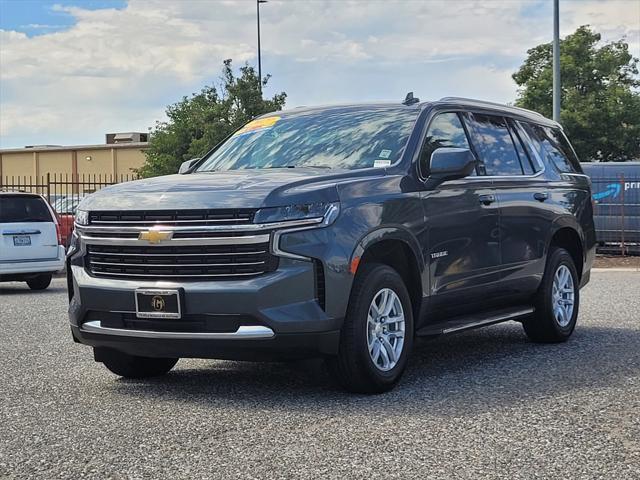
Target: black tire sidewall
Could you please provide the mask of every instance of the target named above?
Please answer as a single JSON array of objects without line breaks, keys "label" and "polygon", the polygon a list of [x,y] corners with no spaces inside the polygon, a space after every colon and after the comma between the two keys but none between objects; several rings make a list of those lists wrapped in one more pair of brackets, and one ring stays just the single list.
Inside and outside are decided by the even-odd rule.
[{"label": "black tire sidewall", "polygon": [[101,361],[109,371],[117,375],[126,378],[145,378],[163,375],[170,371],[179,360],[176,358],[156,358],[135,356],[114,350],[110,350],[107,352],[103,353]]}]

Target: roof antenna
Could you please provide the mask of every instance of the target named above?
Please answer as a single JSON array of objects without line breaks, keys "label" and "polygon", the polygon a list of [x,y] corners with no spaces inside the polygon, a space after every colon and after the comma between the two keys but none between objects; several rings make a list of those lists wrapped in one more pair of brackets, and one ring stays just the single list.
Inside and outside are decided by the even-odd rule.
[{"label": "roof antenna", "polygon": [[415,97],[414,98],[413,92],[409,92],[406,96],[404,101],[401,103],[408,106],[420,102],[419,98]]}]

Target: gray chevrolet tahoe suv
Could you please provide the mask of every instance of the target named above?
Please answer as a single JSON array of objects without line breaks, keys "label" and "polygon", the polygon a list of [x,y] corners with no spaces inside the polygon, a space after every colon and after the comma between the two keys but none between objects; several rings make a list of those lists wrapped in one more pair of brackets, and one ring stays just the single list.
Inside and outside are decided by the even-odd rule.
[{"label": "gray chevrolet tahoe suv", "polygon": [[95,359],[119,376],[139,378],[167,373],[181,357],[255,360],[325,357],[331,374],[347,389],[358,392],[382,392],[394,387],[406,367],[415,337],[443,335],[510,320],[521,322],[528,337],[537,342],[567,341],[577,322],[580,288],[588,282],[595,244],[590,185],[560,125],[532,111],[453,97],[422,103],[408,95],[404,103],[301,108],[265,115],[247,124],[203,157],[184,163],[179,174],[114,185],[90,196],[81,203],[67,260],[71,328],[74,341],[93,346]]}]

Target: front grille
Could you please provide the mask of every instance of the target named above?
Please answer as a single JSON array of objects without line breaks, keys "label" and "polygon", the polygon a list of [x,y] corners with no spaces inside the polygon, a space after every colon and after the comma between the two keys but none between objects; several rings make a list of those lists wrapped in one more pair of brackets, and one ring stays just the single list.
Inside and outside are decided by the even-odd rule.
[{"label": "front grille", "polygon": [[269,242],[246,245],[160,246],[118,246],[88,245],[85,265],[90,274],[102,277],[115,277],[179,279],[201,279],[208,277],[220,280],[250,277],[273,271],[277,268],[277,258],[269,253]]},{"label": "front grille", "polygon": [[252,223],[255,209],[204,209],[202,210],[161,210],[139,211],[91,211],[90,216],[90,225],[138,226],[151,226],[155,225],[170,226],[199,226],[222,225],[235,225]]}]

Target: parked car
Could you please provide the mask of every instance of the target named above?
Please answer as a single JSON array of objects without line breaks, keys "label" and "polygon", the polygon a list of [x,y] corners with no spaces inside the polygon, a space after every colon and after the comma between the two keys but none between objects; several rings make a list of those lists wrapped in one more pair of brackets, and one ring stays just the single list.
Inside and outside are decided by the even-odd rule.
[{"label": "parked car", "polygon": [[202,158],[184,163],[179,174],[109,186],[82,201],[77,212],[68,271],[71,328],[74,340],[93,347],[95,359],[120,376],[138,378],[167,373],[181,357],[253,360],[310,357],[324,357],[333,376],[347,389],[358,392],[383,392],[395,386],[405,368],[416,336],[438,336],[511,320],[523,323],[525,333],[535,342],[563,342],[574,332],[579,309],[580,290],[589,280],[595,244],[590,185],[560,125],[534,112],[480,101],[452,98],[421,104],[409,94],[404,103],[305,108],[265,115],[248,123]]},{"label": "parked car", "polygon": [[640,252],[640,161],[631,162],[614,162],[582,163],[583,170],[591,179],[592,183],[593,199],[595,204],[594,217],[598,241],[601,247],[610,248],[624,244],[633,251]]},{"label": "parked car", "polygon": [[56,215],[45,199],[40,195],[28,193],[12,192],[0,192],[0,281],[25,281],[31,289],[38,290],[46,289],[50,284],[53,273],[64,268],[65,250],[61,243],[60,230]]},{"label": "parked car", "polygon": [[55,211],[58,215],[63,245],[68,246],[74,226],[74,218],[76,210],[83,197],[76,195],[71,195],[67,196],[61,196],[51,203]]}]

